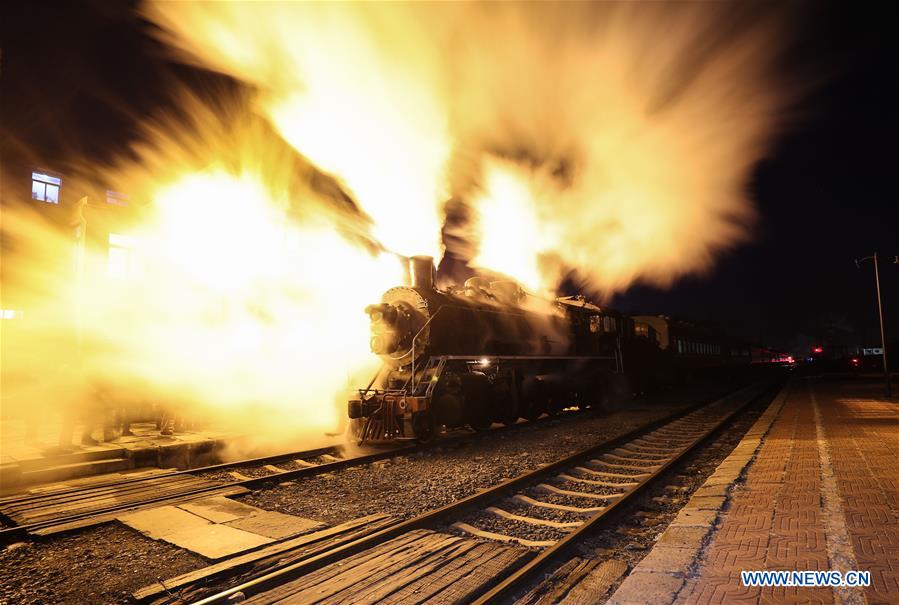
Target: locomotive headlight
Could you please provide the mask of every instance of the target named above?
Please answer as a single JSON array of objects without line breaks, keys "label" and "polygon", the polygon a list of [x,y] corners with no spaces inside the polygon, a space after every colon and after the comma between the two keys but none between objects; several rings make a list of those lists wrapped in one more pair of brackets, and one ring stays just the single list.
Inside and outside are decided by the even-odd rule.
[{"label": "locomotive headlight", "polygon": [[365,310],[368,315],[369,314],[371,322],[382,322],[393,323],[396,321],[398,313],[396,308],[394,306],[387,303],[382,303],[380,304],[368,305]]},{"label": "locomotive headlight", "polygon": [[396,335],[394,331],[386,331],[373,334],[370,340],[370,347],[372,352],[379,355],[389,354],[395,351],[398,347]]}]

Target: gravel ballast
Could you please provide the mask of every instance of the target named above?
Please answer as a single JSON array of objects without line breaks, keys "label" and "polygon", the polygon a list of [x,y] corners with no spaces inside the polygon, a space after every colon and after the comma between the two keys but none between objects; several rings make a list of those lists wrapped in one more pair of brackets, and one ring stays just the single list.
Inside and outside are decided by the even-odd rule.
[{"label": "gravel ballast", "polygon": [[118,524],[110,524],[43,541],[21,542],[6,546],[0,553],[0,604],[99,604],[128,602],[132,591],[157,581],[158,577],[167,578],[203,567],[209,564],[204,558],[164,542],[153,541]]},{"label": "gravel ballast", "polygon": [[503,481],[586,448],[614,438],[649,422],[724,392],[722,385],[706,385],[687,392],[670,392],[656,398],[624,404],[619,411],[606,415],[574,414],[495,434],[487,434],[450,446],[312,477],[302,478],[244,496],[241,500],[254,506],[336,524],[370,514],[383,513],[405,519],[448,504]]},{"label": "gravel ballast", "polygon": [[[375,513],[391,514],[404,519],[443,506],[497,483],[615,437],[675,411],[723,393],[724,387],[707,385],[688,392],[671,392],[652,401],[631,402],[606,415],[573,414],[493,434],[484,434],[458,444],[441,446],[418,453],[269,486],[245,496],[239,500],[260,508],[315,519],[333,525]],[[203,558],[163,542],[156,542],[115,523],[36,541],[17,544],[0,551],[0,603],[127,603],[132,591],[161,579],[169,578],[209,564]],[[598,506],[603,500],[577,501],[543,492],[539,494],[541,500],[584,506]]]}]

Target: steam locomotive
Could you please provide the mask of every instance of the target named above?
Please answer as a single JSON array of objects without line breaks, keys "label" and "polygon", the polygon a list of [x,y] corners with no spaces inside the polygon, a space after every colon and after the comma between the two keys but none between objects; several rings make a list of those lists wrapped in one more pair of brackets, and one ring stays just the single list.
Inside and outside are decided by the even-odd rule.
[{"label": "steam locomotive", "polygon": [[435,286],[435,271],[432,257],[410,258],[410,285],[390,288],[379,303],[365,308],[371,320],[371,348],[385,363],[366,389],[360,389],[347,406],[353,435],[359,441],[413,438],[423,441],[432,439],[441,425],[449,428],[467,425],[481,431],[495,422],[510,424],[522,417],[533,418],[571,406],[586,408],[600,404],[613,376],[623,373],[622,333],[633,332],[632,320],[573,296],[546,302],[526,295],[516,283],[472,278],[462,286],[439,291]]},{"label": "steam locomotive", "polygon": [[370,383],[348,402],[351,435],[359,442],[410,439],[429,442],[442,426],[449,428],[467,426],[483,431],[495,422],[510,424],[571,407],[588,408],[602,405],[607,397],[643,391],[701,373],[736,370],[753,364],[781,362],[786,356],[732,339],[716,330],[662,316],[629,317],[591,303],[582,297],[564,297],[548,301],[529,296],[514,282],[471,278],[462,286],[439,291],[435,285],[435,270],[432,257],[410,257],[410,285],[390,288],[379,303],[366,307],[371,323],[371,350],[382,358],[383,366]]}]

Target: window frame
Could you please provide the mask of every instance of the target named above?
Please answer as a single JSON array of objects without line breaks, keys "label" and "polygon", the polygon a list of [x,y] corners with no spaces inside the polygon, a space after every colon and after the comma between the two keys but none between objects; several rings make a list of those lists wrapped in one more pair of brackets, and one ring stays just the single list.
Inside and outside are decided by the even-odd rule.
[{"label": "window frame", "polygon": [[[59,205],[60,201],[62,181],[62,177],[45,172],[32,170],[31,175],[32,188],[31,189],[31,200],[38,201],[50,204]],[[48,195],[48,191],[51,187],[55,189],[55,199],[49,199]],[[41,193],[37,194],[35,188],[36,184],[41,186]]]}]

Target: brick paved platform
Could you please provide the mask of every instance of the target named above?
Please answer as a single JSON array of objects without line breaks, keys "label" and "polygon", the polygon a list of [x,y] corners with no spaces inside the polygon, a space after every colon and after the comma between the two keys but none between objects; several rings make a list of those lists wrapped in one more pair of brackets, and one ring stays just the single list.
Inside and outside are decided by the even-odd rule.
[{"label": "brick paved platform", "polygon": [[[881,397],[881,387],[873,382],[795,377],[663,534],[656,545],[613,595],[609,603],[871,603],[899,603],[899,402],[888,402]],[[740,570],[870,570],[872,586],[865,588],[753,588],[741,586]]]}]

